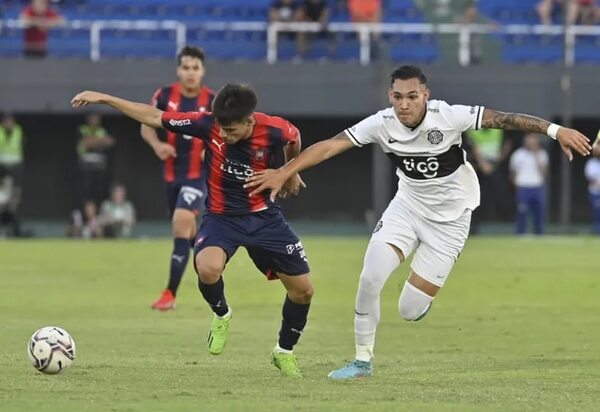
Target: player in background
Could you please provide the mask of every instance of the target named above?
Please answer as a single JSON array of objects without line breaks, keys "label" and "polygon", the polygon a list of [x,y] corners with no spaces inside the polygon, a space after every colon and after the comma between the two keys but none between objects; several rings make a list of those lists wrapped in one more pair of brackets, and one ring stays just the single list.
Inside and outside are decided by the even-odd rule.
[{"label": "player in background", "polygon": [[[285,377],[301,377],[296,358],[292,351],[305,326],[313,292],[307,259],[301,242],[283,216],[277,202],[266,194],[250,197],[244,186],[247,177],[258,171],[281,166],[300,152],[300,133],[291,123],[281,118],[255,112],[258,97],[250,87],[242,85],[227,85],[218,92],[213,102],[212,112],[171,113],[162,111],[152,106],[132,102],[96,92],[83,92],[72,99],[73,108],[93,103],[107,104],[136,120],[155,128],[164,128],[172,132],[197,137],[204,141],[208,189],[207,208],[195,241],[194,260],[199,279],[199,290],[215,314],[207,340],[209,352],[218,356],[225,347],[232,313],[224,294],[223,272],[227,263],[239,247],[245,247],[257,268],[269,278],[279,278],[287,291],[282,310],[282,321],[278,342],[272,352],[272,361]],[[282,195],[296,194],[303,184],[298,174],[290,177],[284,185]]]},{"label": "player in background", "polygon": [[363,268],[360,276],[355,309],[355,332],[356,354],[354,361],[328,375],[333,379],[351,379],[371,375],[376,328],[380,318],[380,292],[392,272],[413,252],[412,269],[399,297],[398,310],[403,318],[410,321],[418,321],[426,315],[434,298],[446,280],[465,243],[469,230],[471,211],[479,205],[479,188],[477,178],[461,147],[461,133],[469,129],[488,128],[514,129],[526,132],[545,133],[558,141],[571,161],[573,149],[582,155],[589,155],[589,140],[578,131],[560,126],[539,118],[523,114],[505,113],[479,106],[450,105],[441,100],[429,100],[430,93],[425,76],[417,66],[402,66],[391,74],[391,84],[388,94],[391,107],[378,112],[332,138],[314,144],[282,168],[260,172],[249,178],[246,187],[253,188],[252,196],[269,189],[272,197],[276,196],[286,180],[300,172],[354,147],[360,147],[372,143],[377,143],[396,165],[399,181],[397,193],[375,228],[365,255]]},{"label": "player in background", "polygon": [[[160,139],[157,130],[142,124],[141,133],[144,140],[151,146],[158,158],[164,162],[164,177],[168,209],[172,225],[173,247],[170,258],[169,277],[167,286],[158,300],[153,303],[151,307],[163,311],[175,308],[177,291],[186,268],[189,257],[189,251],[196,233],[196,219],[202,213],[206,189],[205,169],[203,164],[204,142],[200,139],[194,139],[187,135],[167,131]],[[194,46],[184,46],[177,56],[177,73],[178,81],[169,86],[158,89],[152,99],[152,105],[163,111],[172,112],[180,112],[209,111],[214,97],[214,91],[203,85],[205,56],[202,50]]]}]

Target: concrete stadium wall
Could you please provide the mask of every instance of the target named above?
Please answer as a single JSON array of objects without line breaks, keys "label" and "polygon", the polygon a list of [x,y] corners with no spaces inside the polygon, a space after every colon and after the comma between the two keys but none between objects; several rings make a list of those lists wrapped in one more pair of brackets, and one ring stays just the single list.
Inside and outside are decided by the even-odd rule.
[{"label": "concrete stadium wall", "polygon": [[[359,116],[373,112],[385,105],[388,76],[394,67],[384,64],[363,67],[357,64],[278,64],[209,62],[206,83],[215,88],[228,82],[247,82],[255,86],[260,95],[260,109],[269,112],[303,116]],[[138,101],[148,101],[153,91],[158,87],[173,80],[175,68],[173,62],[157,61],[106,61],[95,63],[89,61],[69,60],[28,61],[17,59],[0,60],[0,110],[52,113],[70,112],[69,100],[76,92],[86,89],[96,89]],[[548,117],[559,116],[563,111],[563,98],[560,85],[562,69],[554,67],[502,66],[477,66],[468,68],[433,66],[424,68],[429,78],[433,97],[445,99],[453,103],[482,104],[503,110],[527,112]],[[573,113],[580,117],[598,116],[599,94],[589,91],[600,90],[600,75],[597,67],[580,67],[573,70]]]}]

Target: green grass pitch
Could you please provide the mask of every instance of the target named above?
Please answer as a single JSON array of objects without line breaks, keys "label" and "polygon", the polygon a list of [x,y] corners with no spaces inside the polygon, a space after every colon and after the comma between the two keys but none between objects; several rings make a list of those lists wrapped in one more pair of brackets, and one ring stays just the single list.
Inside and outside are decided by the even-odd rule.
[{"label": "green grass pitch", "polygon": [[[308,326],[296,350],[305,378],[300,381],[283,379],[269,362],[269,354],[276,341],[284,292],[279,282],[268,282],[256,271],[242,249],[230,263],[226,273],[226,292],[234,313],[228,345],[221,357],[209,356],[204,342],[211,314],[197,290],[195,276],[189,266],[180,291],[176,312],[156,313],[148,308],[165,283],[170,241],[77,242],[56,240],[0,243],[0,411],[239,411],[501,411],[600,410],[600,239],[587,238],[471,238],[448,281],[425,320],[415,323],[404,322],[396,312],[400,288],[410,268],[405,264],[390,278],[382,297],[382,321],[378,330],[374,377],[353,382],[329,382],[326,373],[353,358],[353,304],[367,238],[306,237],[304,241],[312,267],[316,291]],[[49,325],[65,327],[77,342],[77,361],[61,375],[45,376],[30,366],[26,353],[27,340],[37,328]]]}]

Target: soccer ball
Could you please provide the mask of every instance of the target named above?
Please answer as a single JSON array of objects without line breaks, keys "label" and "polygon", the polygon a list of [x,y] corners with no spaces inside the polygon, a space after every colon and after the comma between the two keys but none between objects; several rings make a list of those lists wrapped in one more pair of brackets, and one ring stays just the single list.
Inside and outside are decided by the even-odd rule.
[{"label": "soccer ball", "polygon": [[33,366],[40,371],[47,374],[54,374],[58,373],[69,366],[75,359],[75,342],[68,332],[58,327],[51,326],[44,327],[36,331],[29,340],[28,351],[29,358]]}]

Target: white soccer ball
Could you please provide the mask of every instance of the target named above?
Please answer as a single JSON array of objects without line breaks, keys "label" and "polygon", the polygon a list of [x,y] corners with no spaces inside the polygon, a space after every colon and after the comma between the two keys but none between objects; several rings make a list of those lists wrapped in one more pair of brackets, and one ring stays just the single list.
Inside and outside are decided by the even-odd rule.
[{"label": "white soccer ball", "polygon": [[33,366],[40,371],[47,374],[55,374],[70,366],[75,359],[76,347],[73,339],[68,332],[59,327],[50,326],[44,327],[36,331],[29,340],[28,351],[29,358]]}]

